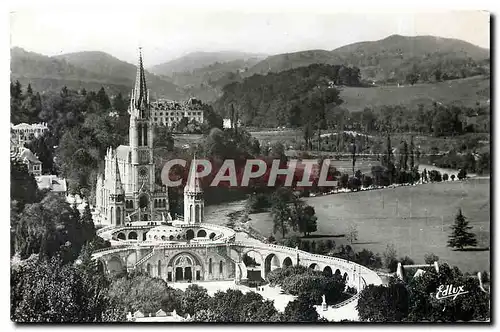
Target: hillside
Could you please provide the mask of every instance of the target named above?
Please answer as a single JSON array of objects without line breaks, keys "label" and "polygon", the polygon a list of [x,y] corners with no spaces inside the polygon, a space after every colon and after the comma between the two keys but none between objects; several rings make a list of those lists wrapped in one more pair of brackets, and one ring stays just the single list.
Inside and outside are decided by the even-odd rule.
[{"label": "hillside", "polygon": [[249,58],[248,60],[240,59],[227,62],[217,62],[203,67],[180,73],[173,73],[171,77],[166,77],[182,89],[184,94],[196,96],[208,102],[213,101],[222,94],[222,89],[225,85],[242,80],[242,75],[251,67],[260,61],[260,58]]},{"label": "hillside", "polygon": [[356,43],[344,46],[331,51],[323,50],[314,50],[276,55],[267,58],[257,64],[249,70],[248,74],[263,74],[271,71],[276,72],[316,63],[353,65],[360,68],[364,80],[402,82],[406,81],[407,75],[414,72],[420,75],[420,81],[432,81],[434,71],[439,68],[447,76],[455,78],[462,78],[482,74],[489,72],[489,51],[461,40],[429,36],[423,36],[409,37],[397,35],[393,35],[381,40]]},{"label": "hillside", "polygon": [[343,101],[343,106],[351,111],[361,111],[366,107],[371,108],[384,105],[403,105],[413,109],[419,104],[429,105],[435,102],[444,104],[457,103],[469,107],[475,106],[477,102],[484,104],[490,100],[490,78],[482,76],[469,77],[471,78],[452,80],[438,83],[395,86],[385,86],[362,88],[364,87],[345,87],[341,89],[340,96]]},{"label": "hillside", "polygon": [[324,119],[326,109],[342,103],[339,99],[339,91],[333,86],[359,86],[359,69],[354,67],[337,66],[320,64],[314,64],[307,67],[300,67],[276,73],[270,73],[266,75],[254,75],[245,79],[241,82],[235,82],[225,86],[223,90],[223,94],[214,104],[214,109],[224,117],[230,117],[233,106],[240,120],[248,126],[266,127],[279,126],[296,126],[317,121]]},{"label": "hillside", "polygon": [[180,73],[190,71],[217,63],[231,62],[237,60],[247,60],[253,58],[262,59],[266,57],[266,55],[232,51],[222,51],[220,52],[194,52],[170,61],[149,68],[150,71],[158,75],[170,76],[174,73]]},{"label": "hillside", "polygon": [[[18,47],[11,49],[11,79],[20,81],[25,87],[29,82],[36,91],[56,91],[65,86],[71,89],[77,89],[98,90],[102,85],[111,94],[121,93],[126,95],[130,93],[135,81],[136,69],[135,65],[129,64],[102,52],[80,52],[51,57],[46,56],[32,52],[28,52]],[[164,96],[169,98],[178,99],[183,97],[176,85],[149,73],[146,77],[153,96]]]}]

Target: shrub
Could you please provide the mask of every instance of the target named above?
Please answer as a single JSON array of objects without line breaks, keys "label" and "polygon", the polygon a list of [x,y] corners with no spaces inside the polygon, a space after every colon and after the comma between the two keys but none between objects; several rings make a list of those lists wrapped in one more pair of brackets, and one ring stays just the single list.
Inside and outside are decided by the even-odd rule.
[{"label": "shrub", "polygon": [[439,257],[433,253],[429,253],[424,256],[424,260],[426,264],[433,264],[434,262],[439,260]]}]

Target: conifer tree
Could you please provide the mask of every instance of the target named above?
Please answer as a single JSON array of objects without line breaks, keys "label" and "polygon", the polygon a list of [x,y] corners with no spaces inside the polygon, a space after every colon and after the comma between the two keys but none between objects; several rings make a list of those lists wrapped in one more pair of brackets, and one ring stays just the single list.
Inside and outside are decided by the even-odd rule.
[{"label": "conifer tree", "polygon": [[415,166],[415,158],[414,153],[415,153],[414,149],[415,149],[413,138],[413,136],[411,136],[410,145],[410,170],[414,171],[413,170]]},{"label": "conifer tree", "polygon": [[458,248],[461,250],[466,246],[477,246],[477,241],[474,234],[469,232],[468,230],[473,229],[466,220],[462,213],[461,209],[460,209],[455,219],[455,224],[451,226],[453,231],[449,238],[448,243],[448,247]]}]

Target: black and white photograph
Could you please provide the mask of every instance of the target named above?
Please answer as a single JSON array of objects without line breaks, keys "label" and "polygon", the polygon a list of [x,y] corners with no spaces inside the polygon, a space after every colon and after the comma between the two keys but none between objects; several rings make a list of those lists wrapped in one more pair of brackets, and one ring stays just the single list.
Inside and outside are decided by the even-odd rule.
[{"label": "black and white photograph", "polygon": [[490,38],[494,14],[484,10],[448,10],[364,11],[362,6],[350,11],[311,5],[308,10],[272,9],[260,4],[258,10],[137,5],[130,10],[90,6],[20,8],[9,12],[10,124],[10,318],[14,325],[29,323],[119,323],[132,325],[212,323],[275,324],[310,323],[328,325],[371,323],[406,324],[473,323],[487,325],[492,323],[492,182],[491,61]]}]

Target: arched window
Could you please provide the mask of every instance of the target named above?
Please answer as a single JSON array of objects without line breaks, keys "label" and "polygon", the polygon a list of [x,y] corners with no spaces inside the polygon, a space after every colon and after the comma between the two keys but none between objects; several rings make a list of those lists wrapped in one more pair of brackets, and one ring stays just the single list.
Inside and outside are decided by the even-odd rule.
[{"label": "arched window", "polygon": [[158,276],[161,276],[161,260],[159,260],[158,263],[158,269],[157,267],[158,272]]},{"label": "arched window", "polygon": [[147,267],[146,268],[148,276],[151,272],[151,267],[150,263],[147,263]]},{"label": "arched window", "polygon": [[194,215],[193,210],[193,205],[190,205],[190,209],[189,220],[187,221],[191,221],[193,218],[193,213]]},{"label": "arched window", "polygon": [[223,262],[221,259],[219,266],[219,274],[222,274],[223,272]]},{"label": "arched window", "polygon": [[114,217],[114,210],[112,206],[110,209],[110,213],[111,223],[113,223]]},{"label": "arched window", "polygon": [[137,127],[138,139],[138,146],[142,146],[142,125],[140,124],[139,123]]},{"label": "arched window", "polygon": [[116,209],[116,223],[117,225],[121,225],[121,209],[122,208],[118,207]]},{"label": "arched window", "polygon": [[144,145],[147,146],[148,146],[148,125],[146,124],[144,124]]},{"label": "arched window", "polygon": [[209,261],[209,274],[213,273],[212,272],[212,258],[210,258]]},{"label": "arched window", "polygon": [[195,216],[195,222],[201,222],[200,215],[200,206],[198,205],[196,205]]}]

